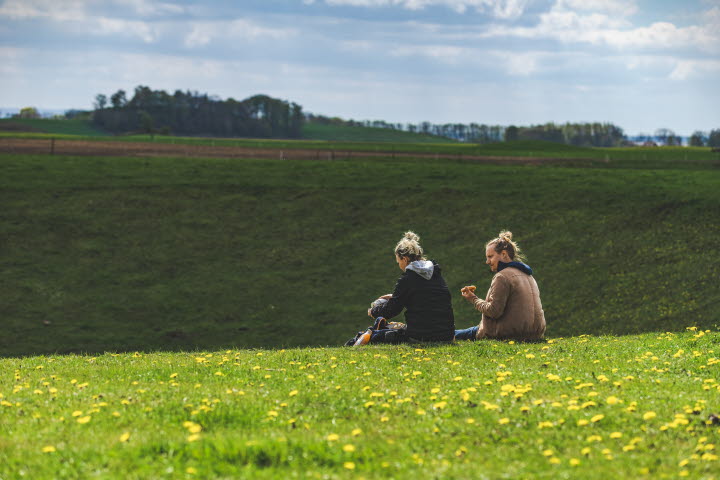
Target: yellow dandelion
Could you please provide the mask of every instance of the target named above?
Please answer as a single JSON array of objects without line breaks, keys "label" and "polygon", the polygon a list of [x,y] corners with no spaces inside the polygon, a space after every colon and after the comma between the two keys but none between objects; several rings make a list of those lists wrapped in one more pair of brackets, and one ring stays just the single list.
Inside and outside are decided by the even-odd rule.
[{"label": "yellow dandelion", "polygon": [[510,421],[510,419],[506,417],[505,417],[498,419],[498,423],[502,425],[508,424]]},{"label": "yellow dandelion", "polygon": [[362,434],[362,429],[358,428],[356,428],[352,430],[351,435],[354,436],[358,436]]},{"label": "yellow dandelion", "polygon": [[417,409],[419,410],[416,410],[416,414],[419,415],[424,415],[426,414],[425,410],[421,409]]},{"label": "yellow dandelion", "polygon": [[577,421],[577,425],[580,426],[584,426],[589,424],[590,422],[588,420],[584,419],[581,419]]},{"label": "yellow dandelion", "polygon": [[277,417],[279,415],[277,411],[273,410],[269,411],[268,410],[267,415],[270,417]]},{"label": "yellow dandelion", "polygon": [[389,421],[389,417],[385,416],[381,417],[380,420],[381,422],[385,422]]},{"label": "yellow dandelion", "polygon": [[475,423],[475,419],[473,418],[467,418],[466,421],[466,423],[470,424],[474,424]]},{"label": "yellow dandelion", "polygon": [[561,464],[561,460],[559,458],[555,457],[551,457],[549,460],[549,463],[557,465],[556,464]]},{"label": "yellow dandelion", "polygon": [[624,435],[620,432],[614,432],[610,434],[610,438],[617,439],[622,437]]},{"label": "yellow dandelion", "polygon": [[42,450],[43,453],[51,453],[56,451],[56,448],[53,446],[48,445],[43,447]]},{"label": "yellow dandelion", "polygon": [[624,452],[630,451],[635,449],[635,445],[630,444],[623,446],[623,448],[622,448]]},{"label": "yellow dandelion", "polygon": [[646,420],[650,420],[656,417],[658,415],[653,411],[648,411],[643,415],[643,419]]},{"label": "yellow dandelion", "polygon": [[606,403],[609,405],[614,405],[620,403],[621,401],[620,399],[614,396],[609,396],[608,398],[607,396]]},{"label": "yellow dandelion", "polygon": [[81,424],[85,424],[91,421],[91,416],[85,416],[77,419],[77,422]]},{"label": "yellow dandelion", "polygon": [[433,407],[435,409],[442,409],[446,407],[447,403],[446,401],[442,401],[434,404]]},{"label": "yellow dandelion", "polygon": [[585,448],[581,449],[581,454],[586,456],[590,454],[591,453],[591,449],[588,447],[583,447]]},{"label": "yellow dandelion", "polygon": [[298,390],[291,390],[293,391],[289,392],[289,396],[292,397],[298,394]]},{"label": "yellow dandelion", "polygon": [[187,441],[190,442],[194,442],[200,440],[201,436],[200,434],[192,434],[187,437]]},{"label": "yellow dandelion", "polygon": [[543,457],[544,456],[549,457],[553,455],[554,454],[553,450],[547,449],[542,452]]},{"label": "yellow dandelion", "polygon": [[604,418],[604,415],[600,414],[593,416],[590,421],[593,423],[594,423],[598,422]]},{"label": "yellow dandelion", "polygon": [[71,414],[72,416],[73,417],[78,417],[82,415],[83,413],[83,411],[81,411],[77,410],[79,411],[75,411]]},{"label": "yellow dandelion", "polygon": [[327,441],[329,441],[331,442],[339,440],[339,435],[332,433],[334,434],[330,434],[326,437]]},{"label": "yellow dandelion", "polygon": [[569,464],[572,466],[577,466],[581,464],[580,460],[575,458],[571,458],[569,461]]},{"label": "yellow dandelion", "polygon": [[186,469],[186,473],[192,475],[197,474],[197,469],[196,469],[193,467],[189,467]]},{"label": "yellow dandelion", "polygon": [[350,444],[345,444],[343,447],[343,451],[350,453],[354,452],[356,449],[356,447],[354,445]]},{"label": "yellow dandelion", "polygon": [[130,437],[130,433],[128,432],[124,432],[126,433],[121,434],[119,438],[119,441],[123,443],[127,442],[128,441]]},{"label": "yellow dandelion", "polygon": [[355,463],[353,462],[345,462],[343,465],[344,468],[350,470],[354,470],[355,468]]}]

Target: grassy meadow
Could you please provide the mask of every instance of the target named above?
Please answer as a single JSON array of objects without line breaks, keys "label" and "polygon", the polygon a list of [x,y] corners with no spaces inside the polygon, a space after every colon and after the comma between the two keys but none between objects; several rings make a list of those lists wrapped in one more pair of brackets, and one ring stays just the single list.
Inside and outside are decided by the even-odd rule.
[{"label": "grassy meadow", "polygon": [[[591,162],[531,166],[482,164],[456,159],[367,159],[316,161],[95,157],[0,154],[0,319],[0,478],[331,478],[718,478],[718,370],[720,347],[717,279],[720,275],[720,175],[713,156],[706,150],[638,149],[607,163],[601,155]],[[513,231],[536,274],[548,323],[548,342],[535,344],[490,341],[435,345],[336,347],[371,321],[364,313],[371,299],[391,290],[399,273],[391,251],[405,229],[418,231],[429,257],[439,261],[452,291],[457,328],[478,324],[479,317],[456,292],[471,283],[484,293],[492,276],[484,262],[484,242],[505,228]],[[553,154],[550,145],[483,146],[498,155],[516,155],[531,148]],[[553,158],[573,158],[573,148],[557,147]]]},{"label": "grassy meadow", "polygon": [[[0,159],[0,282],[3,286],[0,308],[6,334],[0,337],[0,356],[53,353],[338,345],[368,324],[365,308],[376,296],[391,291],[399,273],[391,251],[405,229],[418,231],[429,257],[439,261],[452,292],[473,283],[484,293],[492,276],[484,262],[484,243],[502,229],[512,229],[536,272],[551,337],[584,334],[630,334],[651,331],[678,331],[690,324],[712,329],[719,324],[717,279],[720,274],[719,230],[720,174],[711,164],[704,169],[621,169],[484,165],[445,161],[304,161],[171,158],[114,158],[2,155]],[[478,316],[457,293],[453,298],[457,328],[478,324]]]},{"label": "grassy meadow", "polygon": [[720,348],[718,331],[707,332],[693,328],[685,332],[618,336],[555,338],[542,345],[489,341],[442,346],[381,346],[377,347],[198,351],[179,353],[141,352],[92,356],[56,355],[0,359],[0,479],[143,478],[441,478],[445,479],[558,478],[717,479],[720,427],[713,421],[718,409]]}]

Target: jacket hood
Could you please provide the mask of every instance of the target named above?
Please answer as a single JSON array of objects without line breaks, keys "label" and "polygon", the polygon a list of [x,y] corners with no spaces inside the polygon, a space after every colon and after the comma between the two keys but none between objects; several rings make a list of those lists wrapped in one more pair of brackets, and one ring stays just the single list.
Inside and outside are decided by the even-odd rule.
[{"label": "jacket hood", "polygon": [[506,268],[511,267],[517,268],[519,270],[528,275],[532,275],[533,273],[532,268],[528,265],[524,263],[520,262],[512,262],[506,263],[502,262],[498,262],[498,267],[497,271],[499,272]]},{"label": "jacket hood", "polygon": [[426,260],[417,260],[410,263],[406,268],[406,270],[410,270],[416,273],[426,280],[430,280],[434,274],[435,265],[432,261]]}]

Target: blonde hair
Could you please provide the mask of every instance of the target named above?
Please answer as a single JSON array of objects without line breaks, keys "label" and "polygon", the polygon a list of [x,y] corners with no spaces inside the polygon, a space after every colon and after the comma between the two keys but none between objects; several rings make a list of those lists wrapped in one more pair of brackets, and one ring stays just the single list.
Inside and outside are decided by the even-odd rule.
[{"label": "blonde hair", "polygon": [[493,245],[495,252],[500,253],[503,251],[507,251],[509,257],[513,260],[524,261],[525,257],[522,253],[517,243],[512,240],[512,232],[503,230],[499,234],[497,238],[489,241],[486,245],[486,249]]},{"label": "blonde hair", "polygon": [[410,258],[411,261],[420,260],[425,260],[424,252],[419,242],[420,237],[412,231],[407,231],[396,245],[394,252],[397,256]]}]

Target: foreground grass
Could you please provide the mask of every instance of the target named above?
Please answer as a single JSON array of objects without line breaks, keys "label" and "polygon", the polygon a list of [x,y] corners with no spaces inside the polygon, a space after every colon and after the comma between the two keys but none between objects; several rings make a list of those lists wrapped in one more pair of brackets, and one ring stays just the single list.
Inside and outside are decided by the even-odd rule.
[{"label": "foreground grass", "polygon": [[695,330],[686,332],[620,337],[582,337],[553,339],[544,344],[515,344],[511,342],[467,342],[446,346],[390,346],[349,349],[232,350],[208,352],[109,354],[97,356],[46,356],[0,359],[0,478],[251,478],[599,478],[718,478],[720,428],[708,420],[718,412],[720,333]]}]

